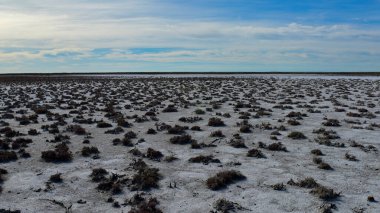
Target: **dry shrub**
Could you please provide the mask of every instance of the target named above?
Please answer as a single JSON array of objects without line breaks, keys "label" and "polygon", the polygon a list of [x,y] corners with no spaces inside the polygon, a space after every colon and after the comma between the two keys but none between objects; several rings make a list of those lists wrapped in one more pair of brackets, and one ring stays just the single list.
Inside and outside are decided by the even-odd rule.
[{"label": "dry shrub", "polygon": [[102,121],[98,123],[97,122],[97,127],[100,128],[108,128],[112,127],[112,125],[103,121]]},{"label": "dry shrub", "polygon": [[148,148],[146,155],[146,157],[152,160],[155,160],[160,161],[160,160],[164,155],[159,151],[155,150],[152,148]]},{"label": "dry shrub", "polygon": [[147,134],[156,134],[157,132],[157,131],[151,128],[149,128],[146,133]]},{"label": "dry shrub", "polygon": [[286,190],[286,185],[285,185],[282,183],[278,183],[270,186],[272,187],[272,188],[277,191],[282,191]]},{"label": "dry shrub", "polygon": [[67,162],[72,160],[72,154],[68,146],[64,143],[60,143],[62,144],[57,145],[54,150],[43,151],[41,157],[43,159],[47,162]]},{"label": "dry shrub", "polygon": [[219,130],[211,132],[210,137],[225,137],[225,136],[222,132],[221,130]]},{"label": "dry shrub", "polygon": [[236,210],[242,210],[243,208],[237,203],[227,200],[223,198],[218,200],[214,203],[214,208],[218,211],[223,213],[236,212]]},{"label": "dry shrub", "polygon": [[12,151],[0,151],[0,163],[5,163],[11,161],[17,160],[18,158],[16,152]]},{"label": "dry shrub", "polygon": [[318,167],[319,169],[328,170],[332,170],[333,169],[328,163],[322,162],[320,163],[319,163]]},{"label": "dry shrub", "polygon": [[190,135],[186,134],[187,135],[175,136],[170,139],[170,143],[175,144],[181,144],[179,145],[189,144],[193,143],[195,141]]},{"label": "dry shrub", "polygon": [[243,133],[250,133],[251,131],[251,129],[249,125],[242,125],[240,128],[240,132]]},{"label": "dry shrub", "polygon": [[204,156],[205,155],[200,155],[189,159],[188,161],[192,163],[202,163],[206,165],[210,163],[220,163],[220,160],[219,159],[215,159],[212,155]]},{"label": "dry shrub", "polygon": [[187,128],[182,126],[176,125],[173,127],[168,128],[168,134],[177,134],[179,135],[185,133],[185,131]]},{"label": "dry shrub", "polygon": [[86,146],[82,148],[81,152],[82,156],[87,157],[91,156],[93,154],[98,154],[100,153],[97,147],[91,146],[93,147],[88,147]]},{"label": "dry shrub", "polygon": [[202,131],[200,127],[198,126],[193,126],[192,125],[191,130],[196,131]]},{"label": "dry shrub", "polygon": [[287,152],[287,150],[285,146],[282,146],[284,145],[280,142],[276,142],[278,143],[273,143],[267,146],[266,148],[271,151],[282,151]]},{"label": "dry shrub", "polygon": [[225,126],[224,122],[219,118],[215,117],[211,117],[213,118],[210,118],[208,122],[208,126],[218,127],[221,126]]},{"label": "dry shrub", "polygon": [[261,150],[256,149],[252,148],[254,149],[249,150],[247,154],[248,157],[262,158],[266,158],[266,157],[261,151]]},{"label": "dry shrub", "polygon": [[162,211],[161,210],[157,208],[157,206],[159,203],[156,198],[150,198],[149,201],[144,201],[146,200],[141,201],[137,206],[138,207],[132,207],[132,209],[127,213],[162,213]]},{"label": "dry shrub", "polygon": [[209,189],[214,190],[218,190],[224,188],[230,184],[231,184],[237,181],[246,179],[246,177],[238,171],[232,170],[228,170],[230,171],[223,171],[218,173],[214,176],[207,179],[206,184]]},{"label": "dry shrub", "polygon": [[316,196],[321,199],[326,200],[331,200],[335,199],[340,196],[340,193],[337,193],[333,191],[335,190],[326,187],[324,186],[320,186],[320,185],[318,186],[312,190],[311,191],[310,193]]},{"label": "dry shrub", "polygon": [[339,120],[335,119],[327,119],[326,121],[322,123],[324,126],[337,127],[341,126]]},{"label": "dry shrub", "polygon": [[308,177],[304,179],[299,181],[300,182],[294,182],[293,179],[289,180],[287,184],[292,185],[298,186],[304,188],[314,188],[320,185],[313,179],[314,178]]},{"label": "dry shrub", "polygon": [[106,179],[106,176],[108,173],[109,172],[102,168],[96,168],[94,169],[93,169],[91,174],[90,175],[90,176],[94,182],[98,182],[102,181]]},{"label": "dry shrub", "polygon": [[322,156],[323,154],[321,150],[317,149],[313,149],[312,151],[311,149],[311,154],[319,156]]},{"label": "dry shrub", "polygon": [[306,137],[303,133],[295,131],[296,132],[292,132],[288,134],[288,137],[294,139],[306,139]]},{"label": "dry shrub", "polygon": [[144,167],[139,169],[137,173],[133,176],[132,180],[132,184],[130,185],[130,189],[134,191],[135,190],[149,190],[152,188],[158,188],[158,181],[160,180],[161,176],[159,173],[159,169],[155,168],[149,168],[148,166],[144,166]]},{"label": "dry shrub", "polygon": [[56,183],[59,183],[63,181],[62,176],[61,178],[62,173],[57,173],[55,174],[50,176],[49,181]]}]

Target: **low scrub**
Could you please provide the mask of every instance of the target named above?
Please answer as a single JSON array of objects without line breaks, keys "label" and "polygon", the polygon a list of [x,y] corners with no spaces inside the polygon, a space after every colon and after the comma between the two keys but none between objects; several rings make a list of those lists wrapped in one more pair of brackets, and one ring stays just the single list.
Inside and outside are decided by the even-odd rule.
[{"label": "low scrub", "polygon": [[218,173],[214,176],[207,179],[206,184],[209,189],[214,190],[218,190],[226,187],[229,185],[238,181],[246,179],[246,177],[238,171],[232,170],[228,170],[230,171],[223,171]]}]

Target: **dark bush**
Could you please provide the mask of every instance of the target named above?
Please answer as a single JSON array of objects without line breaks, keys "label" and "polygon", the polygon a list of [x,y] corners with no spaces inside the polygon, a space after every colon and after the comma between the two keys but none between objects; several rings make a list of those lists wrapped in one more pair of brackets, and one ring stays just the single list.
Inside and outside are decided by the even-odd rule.
[{"label": "dark bush", "polygon": [[93,154],[98,154],[100,153],[97,147],[91,146],[93,147],[88,147],[86,146],[82,148],[81,152],[82,156],[87,157],[88,157]]},{"label": "dark bush", "polygon": [[251,130],[250,126],[246,125],[242,125],[240,128],[240,132],[243,133],[250,133],[251,131]]},{"label": "dark bush", "polygon": [[118,126],[119,127],[116,127],[113,129],[105,131],[105,134],[119,134],[124,132],[124,129],[122,127]]},{"label": "dark bush", "polygon": [[215,202],[214,207],[217,211],[223,213],[236,212],[236,210],[243,210],[243,208],[237,203],[235,203],[231,201],[224,199],[220,199]]},{"label": "dark bush", "polygon": [[330,189],[326,187],[322,186],[318,185],[320,186],[318,186],[312,190],[311,191],[310,193],[316,196],[321,199],[326,200],[331,200],[335,199],[340,196],[340,193],[335,193],[333,189]]},{"label": "dark bush", "polygon": [[224,122],[219,118],[215,117],[211,117],[213,118],[210,118],[208,122],[208,126],[218,127],[221,126],[225,126]]},{"label": "dark bush", "polygon": [[288,137],[294,139],[306,139],[306,137],[303,133],[295,131],[296,132],[292,132],[288,134]]},{"label": "dark bush", "polygon": [[173,105],[169,105],[168,107],[164,108],[162,112],[166,113],[173,112],[178,112],[177,108]]},{"label": "dark bush", "polygon": [[90,176],[94,182],[98,182],[102,181],[106,179],[106,176],[108,173],[109,172],[102,168],[95,168],[97,169],[93,169],[91,174],[90,175]]},{"label": "dark bush", "polygon": [[130,131],[124,134],[124,136],[125,138],[134,139],[138,136],[137,135],[135,132],[131,131]]},{"label": "dark bush", "polygon": [[30,135],[34,136],[39,134],[36,129],[31,129],[28,131],[28,135]]},{"label": "dark bush", "polygon": [[193,112],[196,112],[194,113],[200,115],[205,114],[205,111],[201,109],[197,109]]},{"label": "dark bush", "polygon": [[49,181],[56,183],[59,183],[63,181],[62,177],[60,176],[63,174],[59,173],[56,173],[58,174],[51,175],[49,179]]},{"label": "dark bush", "polygon": [[173,127],[168,128],[168,134],[182,134],[186,132],[184,131],[188,128],[182,126],[176,125]]},{"label": "dark bush", "polygon": [[248,157],[262,158],[266,158],[266,157],[260,150],[256,149],[252,148],[254,149],[249,150],[247,154]]},{"label": "dark bush", "polygon": [[16,152],[12,151],[0,151],[0,163],[5,163],[11,161],[17,160],[18,158]]},{"label": "dark bush", "polygon": [[206,165],[210,163],[220,163],[220,160],[219,159],[215,159],[212,155],[204,156],[205,155],[200,155],[189,159],[188,161],[192,163],[202,163]]},{"label": "dark bush", "polygon": [[270,186],[275,190],[279,191],[283,191],[286,190],[286,186],[282,183],[278,183]]},{"label": "dark bush", "polygon": [[146,155],[146,157],[152,160],[157,160],[159,161],[164,155],[159,151],[155,150],[151,148],[148,148]]},{"label": "dark bush", "polygon": [[291,119],[287,121],[288,124],[294,126],[296,126],[302,124],[298,121],[294,119]]},{"label": "dark bush", "polygon": [[322,156],[323,154],[321,150],[317,149],[313,149],[312,151],[311,149],[311,154],[319,156]]},{"label": "dark bush", "polygon": [[158,188],[158,182],[161,176],[159,173],[159,171],[157,168],[153,168],[145,167],[143,168],[138,170],[137,174],[134,175],[132,179],[132,183],[130,187],[131,190],[149,190],[152,188]]},{"label": "dark bush", "polygon": [[190,144],[194,141],[195,141],[191,136],[186,134],[187,135],[175,136],[170,139],[170,143],[174,144],[178,144],[182,145],[186,144]]},{"label": "dark bush", "polygon": [[318,167],[319,169],[328,170],[332,170],[332,168],[328,163],[322,162],[320,163],[319,163]]},{"label": "dark bush", "polygon": [[161,210],[157,208],[157,206],[159,203],[155,198],[151,198],[147,203],[145,200],[139,203],[137,207],[132,207],[132,209],[127,213],[162,213],[162,211]]},{"label": "dark bush", "polygon": [[190,128],[192,129],[190,130],[197,131],[202,131],[200,127],[198,126],[194,126]]},{"label": "dark bush", "polygon": [[47,162],[67,162],[72,160],[72,154],[68,146],[64,143],[60,143],[62,144],[57,145],[54,150],[43,151],[41,157],[43,159]]},{"label": "dark bush", "polygon": [[246,177],[238,171],[232,170],[228,170],[230,171],[223,171],[218,173],[214,176],[207,179],[206,184],[208,188],[214,190],[218,190],[224,188],[230,184],[231,184],[237,181],[246,179]]},{"label": "dark bush", "polygon": [[225,134],[224,136],[221,130],[218,130],[216,131],[211,132],[210,137],[225,137]]},{"label": "dark bush", "polygon": [[273,151],[282,151],[286,152],[287,150],[285,146],[282,146],[284,145],[280,142],[276,142],[278,143],[273,143],[267,146],[267,149]]},{"label": "dark bush", "polygon": [[98,123],[97,122],[97,127],[100,128],[108,128],[112,127],[112,125],[103,121],[102,121]]},{"label": "dark bush", "polygon": [[150,127],[147,131],[147,134],[156,134],[157,133],[156,130],[155,130],[151,128]]},{"label": "dark bush", "polygon": [[337,127],[341,126],[339,120],[335,119],[327,119],[326,121],[322,123],[324,126],[330,126]]},{"label": "dark bush", "polygon": [[292,179],[288,181],[289,186],[290,185],[293,185],[298,186],[304,188],[314,188],[320,185],[313,179],[314,178],[308,177],[298,182],[297,183],[292,180]]}]

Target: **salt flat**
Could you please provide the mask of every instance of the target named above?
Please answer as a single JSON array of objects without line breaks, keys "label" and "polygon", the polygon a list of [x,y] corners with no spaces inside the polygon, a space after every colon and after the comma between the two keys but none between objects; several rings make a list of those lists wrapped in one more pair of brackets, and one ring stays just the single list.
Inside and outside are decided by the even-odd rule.
[{"label": "salt flat", "polygon": [[[374,77],[288,76],[203,75],[181,76],[126,76],[82,75],[84,76],[24,77],[0,78],[0,168],[4,169],[1,180],[0,208],[26,212],[237,212],[380,212],[379,152],[380,120],[380,78]],[[231,171],[230,179],[222,173],[215,177],[216,173]]]}]

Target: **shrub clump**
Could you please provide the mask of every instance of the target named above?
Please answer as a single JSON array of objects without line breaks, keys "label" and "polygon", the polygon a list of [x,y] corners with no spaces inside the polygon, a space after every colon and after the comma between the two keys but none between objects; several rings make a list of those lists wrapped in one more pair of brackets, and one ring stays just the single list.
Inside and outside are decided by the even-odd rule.
[{"label": "shrub clump", "polygon": [[87,157],[91,156],[93,154],[98,154],[100,153],[97,147],[91,146],[93,147],[88,147],[86,146],[82,148],[81,152],[82,156]]},{"label": "shrub clump", "polygon": [[294,131],[296,132],[292,132],[288,134],[288,137],[294,139],[306,139],[306,136],[301,132]]},{"label": "shrub clump", "polygon": [[312,190],[311,191],[310,193],[314,195],[323,200],[331,200],[335,199],[340,196],[340,193],[337,193],[333,191],[335,190],[326,187],[324,186],[320,186],[320,185],[318,186]]},{"label": "shrub clump", "polygon": [[97,122],[97,127],[100,128],[108,128],[112,127],[112,125],[103,121],[102,121],[98,123]]},{"label": "shrub clump", "polygon": [[311,149],[311,154],[319,156],[322,156],[323,154],[321,150],[317,149],[313,149],[312,151]]},{"label": "shrub clump", "polygon": [[146,155],[146,157],[152,160],[160,161],[160,160],[164,155],[159,151],[155,150],[152,148],[148,148]]},{"label": "shrub clump", "polygon": [[208,126],[218,127],[221,126],[225,126],[224,122],[219,118],[215,117],[211,117],[213,118],[210,118],[208,122]]},{"label": "shrub clump", "polygon": [[341,126],[339,120],[335,119],[327,119],[326,121],[322,123],[324,126],[328,126],[337,127]]},{"label": "shrub clump", "polygon": [[56,173],[58,174],[51,175],[49,179],[49,181],[56,183],[59,183],[63,181],[62,177],[60,176],[63,174],[59,173]]},{"label": "shrub clump", "polygon": [[150,198],[149,201],[145,201],[145,199],[141,200],[137,206],[132,208],[128,213],[162,213],[162,212],[157,206],[159,203],[156,198]]},{"label": "shrub clump", "polygon": [[41,157],[43,159],[47,162],[67,162],[72,160],[72,154],[68,146],[64,143],[60,143],[62,144],[57,145],[54,150],[43,151]]},{"label": "shrub clump", "polygon": [[141,168],[138,171],[133,177],[132,180],[132,184],[130,185],[130,189],[133,190],[148,190],[152,188],[158,188],[158,181],[160,180],[161,176],[159,173],[159,169],[155,168],[151,168],[145,165]]},{"label": "shrub clump", "polygon": [[220,160],[219,159],[215,159],[212,155],[203,156],[205,155],[200,155],[189,159],[188,161],[192,163],[202,163],[206,165],[210,163],[220,163]]},{"label": "shrub clump", "polygon": [[223,171],[218,173],[214,176],[207,179],[206,184],[209,189],[214,190],[218,190],[224,188],[230,184],[231,184],[237,181],[246,179],[246,177],[238,171],[232,170],[228,170],[230,171]]},{"label": "shrub clump", "polygon": [[182,126],[176,125],[173,127],[168,128],[168,134],[183,134],[187,128]]},{"label": "shrub clump", "polygon": [[0,163],[3,163],[16,160],[18,159],[16,152],[12,151],[0,151]]},{"label": "shrub clump", "polygon": [[304,179],[299,181],[300,182],[294,182],[293,179],[292,179],[287,182],[287,184],[297,186],[304,188],[314,188],[320,185],[313,179],[314,178],[308,177]]},{"label": "shrub clump", "polygon": [[175,136],[170,139],[170,143],[175,144],[181,144],[179,145],[189,144],[193,143],[195,141],[190,135],[186,134],[187,135]]},{"label": "shrub clump", "polygon": [[94,169],[93,169],[91,174],[90,175],[90,176],[94,182],[98,182],[102,181],[106,179],[106,176],[108,173],[109,172],[102,168],[96,168]]},{"label": "shrub clump", "polygon": [[261,151],[261,150],[256,149],[252,148],[254,149],[249,150],[247,154],[248,157],[262,158],[266,158],[266,157]]},{"label": "shrub clump", "polygon": [[196,114],[200,115],[205,114],[205,111],[201,109],[197,109],[193,112]]},{"label": "shrub clump", "polygon": [[222,132],[221,130],[219,130],[211,132],[210,137],[225,137],[225,136]]},{"label": "shrub clump", "polygon": [[223,213],[235,212],[237,210],[243,210],[243,208],[237,203],[227,200],[223,198],[218,200],[214,203],[214,208],[218,211],[222,212]]},{"label": "shrub clump", "polygon": [[251,131],[251,129],[249,125],[242,125],[240,128],[240,132],[243,133],[250,133]]}]

